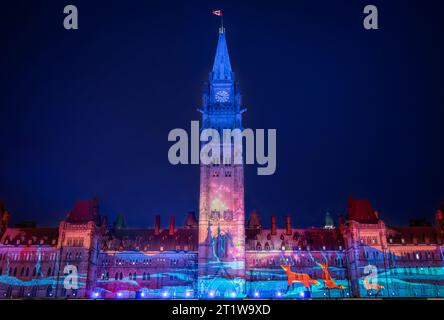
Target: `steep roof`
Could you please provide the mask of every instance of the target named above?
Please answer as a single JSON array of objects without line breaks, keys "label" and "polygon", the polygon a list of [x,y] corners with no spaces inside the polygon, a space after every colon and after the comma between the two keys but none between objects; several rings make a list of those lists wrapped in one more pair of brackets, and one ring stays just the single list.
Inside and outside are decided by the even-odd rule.
[{"label": "steep roof", "polygon": [[379,219],[376,212],[372,207],[370,201],[366,199],[354,199],[351,197],[349,197],[348,202],[346,219],[355,221],[360,223],[373,224],[378,223]]},{"label": "steep roof", "polygon": [[185,221],[185,226],[188,228],[194,228],[198,227],[198,222],[196,218],[195,213],[194,211],[189,211],[187,215]]},{"label": "steep roof", "polygon": [[211,75],[212,80],[233,80],[233,75],[227,46],[224,29],[220,29],[219,36],[217,48]]},{"label": "steep roof", "polygon": [[156,236],[155,229],[117,229],[111,230],[103,244],[102,249],[104,250],[127,251],[135,250],[154,251],[182,250],[195,251],[197,250],[198,242],[198,228],[182,228],[174,231],[174,235],[170,235],[168,229],[161,230]]},{"label": "steep roof", "polygon": [[250,229],[246,229],[247,241],[248,250],[254,250],[259,243],[263,249],[267,244],[271,247],[270,249],[280,250],[284,246],[292,248],[294,250],[302,249],[300,250],[338,250],[339,246],[344,246],[344,241],[339,229],[309,228],[306,229],[292,229],[292,232],[289,236],[286,232],[286,229],[277,229],[276,235],[272,235],[270,229],[264,229],[260,231]]},{"label": "steep roof", "polygon": [[389,226],[388,229],[387,236],[390,241],[391,238],[391,243],[402,243],[413,244],[420,243],[418,244],[433,243],[444,243],[444,239],[437,228],[432,226],[419,226],[401,227],[397,227]]},{"label": "steep roof", "polygon": [[66,220],[67,222],[74,223],[83,223],[93,221],[97,223],[99,222],[98,205],[98,199],[90,199],[86,200],[77,200],[72,211],[70,211]]},{"label": "steep roof", "polygon": [[43,245],[47,245],[56,246],[57,244],[59,234],[58,232],[58,228],[8,228],[3,235],[1,239],[1,244],[6,245]]},{"label": "steep roof", "polygon": [[257,228],[261,226],[260,218],[257,212],[256,211],[252,211],[248,220],[248,228]]}]

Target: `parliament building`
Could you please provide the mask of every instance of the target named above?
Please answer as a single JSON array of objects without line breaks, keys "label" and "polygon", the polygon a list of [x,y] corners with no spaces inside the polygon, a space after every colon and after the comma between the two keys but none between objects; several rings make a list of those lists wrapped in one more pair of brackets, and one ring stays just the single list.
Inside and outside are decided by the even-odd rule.
[{"label": "parliament building", "polygon": [[[256,211],[246,216],[244,201],[244,164],[228,164],[215,158],[212,164],[200,164],[199,211],[178,216],[179,223],[170,215],[167,229],[161,227],[160,215],[156,217],[153,228],[128,228],[122,215],[110,224],[99,209],[99,199],[79,200],[58,225],[50,228],[40,228],[31,223],[10,226],[10,215],[5,204],[0,204],[0,298],[95,299],[212,299],[271,298],[276,299],[406,297],[444,297],[444,203],[437,207],[434,222],[417,221],[406,227],[386,225],[368,200],[348,198],[346,213],[335,222],[328,214],[321,227],[299,228],[293,223],[291,215],[272,217],[267,229]],[[243,108],[240,87],[232,70],[227,46],[225,29],[220,27],[214,63],[204,90],[200,109],[202,128],[223,129],[242,129]]]}]

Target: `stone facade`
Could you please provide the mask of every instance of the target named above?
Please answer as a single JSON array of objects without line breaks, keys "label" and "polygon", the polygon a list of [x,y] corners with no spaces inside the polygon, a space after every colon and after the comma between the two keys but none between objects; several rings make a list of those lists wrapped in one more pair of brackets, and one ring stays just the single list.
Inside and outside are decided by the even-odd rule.
[{"label": "stone facade", "polygon": [[[243,165],[227,165],[222,163],[223,156],[208,165],[200,165],[200,187],[199,220],[192,211],[186,215],[184,225],[177,229],[174,216],[170,217],[168,229],[161,229],[160,216],[156,217],[154,228],[140,229],[127,228],[123,216],[119,216],[112,227],[100,213],[98,199],[78,201],[57,228],[39,228],[30,223],[9,227],[10,215],[4,204],[0,204],[0,298],[7,298],[194,298],[241,298],[246,297],[291,298],[404,297],[442,297],[444,293],[444,205],[437,209],[435,226],[417,222],[408,227],[387,226],[367,200],[348,199],[346,219],[340,217],[337,226],[328,213],[324,227],[294,228],[289,214],[282,226],[278,225],[276,216],[272,216],[270,228],[263,227],[258,213],[253,211],[245,224]],[[231,68],[225,36],[225,30],[221,28],[214,64],[203,95],[202,118],[203,128],[224,129],[242,129],[242,113],[240,89]]]},{"label": "stone facade", "polygon": [[[307,294],[314,298],[357,297],[438,297],[444,294],[444,233],[441,207],[436,212],[436,226],[420,225],[405,227],[386,226],[366,200],[349,199],[347,217],[337,227],[295,228],[291,225],[291,218],[287,216],[283,225],[278,227],[276,216],[272,217],[271,228],[263,228],[258,213],[252,212],[245,228],[245,295],[250,297],[293,298]],[[168,228],[162,229],[158,217],[153,229],[131,229],[120,225],[108,226],[105,218],[99,214],[97,200],[78,201],[65,220],[60,223],[59,228],[39,228],[31,226],[6,227],[2,233],[0,243],[0,294],[2,298],[18,297],[75,298],[173,298],[210,297],[198,291],[198,223],[193,212],[185,216],[185,225],[177,229],[172,218]],[[227,297],[230,286],[215,287],[211,296]],[[288,264],[290,271],[301,276],[289,286],[289,275],[284,268]],[[306,275],[312,282],[306,287],[302,275]],[[77,276],[77,286],[73,286],[73,275]],[[369,221],[367,215],[373,211],[373,218]],[[7,212],[3,205],[2,216]]]}]

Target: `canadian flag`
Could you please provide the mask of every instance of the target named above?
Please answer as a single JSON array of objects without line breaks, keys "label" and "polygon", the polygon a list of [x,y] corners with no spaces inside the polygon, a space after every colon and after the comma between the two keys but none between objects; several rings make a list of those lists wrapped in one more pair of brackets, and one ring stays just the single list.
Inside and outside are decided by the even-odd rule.
[{"label": "canadian flag", "polygon": [[220,16],[224,15],[222,13],[222,10],[214,10],[211,12],[215,15]]}]

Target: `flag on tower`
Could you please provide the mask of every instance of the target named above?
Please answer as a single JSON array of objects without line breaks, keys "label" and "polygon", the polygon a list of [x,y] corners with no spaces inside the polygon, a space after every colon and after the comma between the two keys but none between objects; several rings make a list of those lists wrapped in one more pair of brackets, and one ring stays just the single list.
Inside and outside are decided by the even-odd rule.
[{"label": "flag on tower", "polygon": [[222,13],[222,10],[214,10],[211,12],[215,15],[220,16],[224,15]]}]

